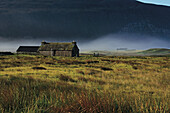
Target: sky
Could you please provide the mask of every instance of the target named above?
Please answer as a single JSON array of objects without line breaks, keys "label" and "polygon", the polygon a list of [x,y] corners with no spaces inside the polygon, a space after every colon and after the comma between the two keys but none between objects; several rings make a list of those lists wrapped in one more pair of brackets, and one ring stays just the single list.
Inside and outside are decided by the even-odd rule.
[{"label": "sky", "polygon": [[139,1],[147,3],[151,3],[161,5],[170,6],[170,0],[137,0]]}]

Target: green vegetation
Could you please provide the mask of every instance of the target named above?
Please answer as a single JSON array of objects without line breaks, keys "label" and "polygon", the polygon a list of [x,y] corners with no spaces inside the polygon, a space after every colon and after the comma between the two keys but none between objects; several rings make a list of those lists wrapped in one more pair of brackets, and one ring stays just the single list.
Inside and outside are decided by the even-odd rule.
[{"label": "green vegetation", "polygon": [[103,55],[110,56],[163,56],[167,55],[165,56],[170,56],[170,49],[162,48],[152,48],[154,49],[142,50],[122,50],[108,51],[104,50],[106,51],[83,51],[82,55],[83,54],[89,54],[93,55],[95,53],[100,55],[101,56],[105,56]]},{"label": "green vegetation", "polygon": [[138,53],[144,54],[153,55],[161,55],[170,54],[170,49],[160,48],[152,48],[154,49],[149,49]]},{"label": "green vegetation", "polygon": [[118,56],[114,57],[110,56],[97,57],[87,56],[82,56],[78,58],[66,57],[46,57],[42,56],[20,55],[13,55],[11,56],[0,56],[0,112],[9,112],[18,113],[22,112],[27,113],[27,112],[32,113],[47,112],[52,113],[79,112],[86,113],[109,112],[109,113],[116,112],[123,112],[127,113],[132,112],[136,113],[151,112],[160,112],[162,113],[169,112],[170,99],[170,57],[152,57],[148,56],[134,57],[122,57]]}]

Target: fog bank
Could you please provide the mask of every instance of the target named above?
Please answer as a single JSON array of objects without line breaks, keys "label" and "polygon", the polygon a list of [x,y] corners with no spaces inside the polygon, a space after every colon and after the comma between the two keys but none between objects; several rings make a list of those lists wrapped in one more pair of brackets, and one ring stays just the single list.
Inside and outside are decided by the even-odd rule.
[{"label": "fog bank", "polygon": [[161,38],[159,37],[147,36],[143,35],[131,34],[108,34],[110,35],[103,36],[98,38],[98,39],[91,41],[90,41],[87,43],[82,43],[80,44],[80,48],[83,50],[114,50],[118,48],[125,48],[132,49],[143,50],[151,48],[170,48],[170,44],[169,40],[161,40]]},{"label": "fog bank", "polygon": [[[135,34],[108,34],[110,35],[103,36],[98,38],[94,40],[88,40],[84,41],[84,39],[82,40],[76,40],[81,51],[101,50],[106,50],[110,51],[115,50],[118,48],[125,48],[132,49],[143,50],[151,48],[170,48],[170,41],[168,40],[164,40],[159,37],[150,36]],[[44,41],[53,42],[64,42],[62,41],[57,39],[59,38],[42,38],[44,39],[38,38],[26,37],[22,38],[18,38],[16,39],[0,37],[0,51],[10,51],[15,52],[18,47],[21,46],[40,46],[42,40],[47,39]],[[69,42],[73,40],[65,40],[65,42]],[[82,39],[81,37],[80,39]]]}]

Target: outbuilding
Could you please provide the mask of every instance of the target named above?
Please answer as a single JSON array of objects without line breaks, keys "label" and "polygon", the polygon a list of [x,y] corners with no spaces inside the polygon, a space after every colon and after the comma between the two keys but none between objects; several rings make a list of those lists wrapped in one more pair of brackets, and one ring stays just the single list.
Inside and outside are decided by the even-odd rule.
[{"label": "outbuilding", "polygon": [[40,46],[21,46],[17,49],[17,53],[22,54],[38,54],[38,48],[39,50]]}]

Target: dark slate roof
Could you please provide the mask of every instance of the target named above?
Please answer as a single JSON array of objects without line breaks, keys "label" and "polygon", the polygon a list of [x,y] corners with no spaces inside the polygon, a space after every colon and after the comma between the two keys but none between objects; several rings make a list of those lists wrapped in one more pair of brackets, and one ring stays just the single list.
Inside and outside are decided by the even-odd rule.
[{"label": "dark slate roof", "polygon": [[58,50],[62,50],[71,51],[74,47],[75,46],[72,42],[70,43],[47,43],[43,45],[40,46],[39,51],[45,51]]},{"label": "dark slate roof", "polygon": [[0,52],[0,55],[13,55],[13,53],[9,52]]},{"label": "dark slate roof", "polygon": [[20,46],[17,50],[17,52],[37,52],[40,46]]}]

